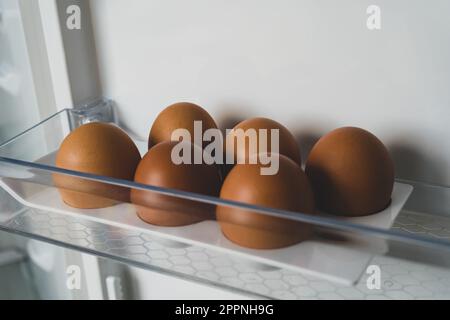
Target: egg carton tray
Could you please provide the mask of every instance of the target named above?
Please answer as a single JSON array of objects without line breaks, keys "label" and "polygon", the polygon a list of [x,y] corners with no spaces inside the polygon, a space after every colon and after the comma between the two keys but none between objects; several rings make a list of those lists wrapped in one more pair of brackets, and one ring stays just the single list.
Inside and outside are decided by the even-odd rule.
[{"label": "egg carton tray", "polygon": [[[367,242],[362,239],[329,240],[318,237],[284,248],[266,250],[245,248],[235,244],[227,239],[222,233],[216,220],[208,220],[181,227],[164,227],[151,225],[143,221],[138,217],[134,206],[128,203],[121,203],[111,207],[99,209],[78,209],[67,206],[60,198],[57,188],[27,183],[12,179],[2,178],[0,184],[8,193],[25,206],[39,210],[79,218],[112,226],[117,228],[128,229],[155,236],[166,245],[170,247],[182,247],[186,245],[194,245],[216,250],[225,253],[237,255],[259,264],[261,268],[269,266],[291,270],[332,281],[350,285],[357,282],[373,256],[386,253],[387,247],[384,240]],[[412,190],[411,186],[395,182],[391,205],[384,210],[371,216],[355,218],[341,218],[344,220],[363,225],[386,229],[391,227]]]},{"label": "egg carton tray", "polygon": [[[127,230],[131,230],[150,235],[168,247],[198,246],[235,256],[260,269],[280,268],[300,272],[304,274],[347,285],[356,284],[374,255],[382,255],[389,249],[386,240],[382,237],[365,237],[364,232],[389,230],[414,188],[407,184],[396,182],[393,190],[391,204],[385,210],[369,216],[352,218],[344,217],[332,217],[321,214],[313,216],[291,213],[273,209],[257,207],[194,194],[189,194],[163,188],[147,187],[152,191],[168,194],[175,197],[188,198],[194,201],[205,202],[215,205],[230,205],[256,211],[261,214],[280,216],[287,219],[298,220],[329,229],[340,227],[341,232],[346,232],[345,241],[341,238],[323,236],[318,232],[311,239],[285,248],[266,250],[244,248],[229,241],[222,233],[217,221],[209,220],[182,227],[164,227],[151,225],[138,218],[134,205],[127,203],[121,203],[111,207],[100,209],[78,209],[67,206],[61,199],[57,188],[53,185],[52,174],[57,173],[74,175],[79,177],[132,188],[143,188],[131,182],[84,174],[80,172],[62,170],[55,167],[54,155],[64,137],[79,123],[74,124],[74,119],[78,121],[83,118],[78,112],[74,113],[70,110],[63,110],[14,138],[0,147],[0,186],[22,205],[26,207],[59,215],[75,217],[81,220],[96,222]],[[146,150],[146,142],[134,139],[142,155]],[[350,235],[349,230],[360,232]],[[103,120],[99,117],[95,120]]]}]

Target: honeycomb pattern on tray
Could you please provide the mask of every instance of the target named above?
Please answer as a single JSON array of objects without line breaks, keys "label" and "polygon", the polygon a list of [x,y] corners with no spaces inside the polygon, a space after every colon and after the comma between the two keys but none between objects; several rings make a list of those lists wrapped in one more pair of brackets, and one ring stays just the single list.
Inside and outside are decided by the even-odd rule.
[{"label": "honeycomb pattern on tray", "polygon": [[[110,255],[122,257],[151,266],[177,273],[243,290],[261,296],[282,299],[450,299],[450,271],[382,256],[375,256],[370,264],[379,266],[381,271],[381,289],[368,289],[366,284],[368,275],[363,275],[359,282],[353,287],[346,286],[304,275],[300,273],[281,269],[262,268],[242,259],[236,259],[229,255],[200,247],[171,243],[141,232],[116,228],[108,225],[33,209],[29,209],[9,222],[7,227],[37,234],[41,236],[106,253]],[[450,219],[443,223],[441,219],[437,222],[416,214],[403,212],[394,225],[396,229],[411,233],[426,233],[435,237],[450,239]]]}]

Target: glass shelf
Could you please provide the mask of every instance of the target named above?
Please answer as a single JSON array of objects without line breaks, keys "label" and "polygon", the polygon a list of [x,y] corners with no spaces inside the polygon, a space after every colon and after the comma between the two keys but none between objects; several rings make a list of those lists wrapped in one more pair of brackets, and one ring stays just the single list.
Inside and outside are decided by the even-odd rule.
[{"label": "glass shelf", "polygon": [[[450,188],[398,180],[395,185],[412,185],[414,189],[391,227],[351,220],[264,208],[176,190],[162,188],[57,168],[54,164],[54,155],[65,136],[78,125],[92,120],[88,108],[82,111],[66,109],[52,116],[0,146],[0,205],[0,229],[141,267],[193,280],[247,293],[251,296],[300,299],[307,298],[438,298],[450,298]],[[52,178],[54,174],[69,176],[85,181],[96,181],[122,190],[139,189],[151,194],[163,195],[176,204],[190,202],[192,206],[181,205],[175,209],[180,213],[189,214],[193,208],[204,211],[208,219],[190,226],[180,227],[158,227],[147,224],[136,217],[134,205],[124,201],[105,209],[85,210],[70,208],[62,202]],[[268,250],[256,250],[239,247],[224,238],[215,217],[216,206],[246,210],[257,214],[282,218],[296,224],[308,225],[315,231],[312,239],[287,248]],[[108,121],[112,111],[95,110],[94,121]],[[146,141],[134,140],[143,155],[146,150]],[[371,282],[379,270],[380,282]],[[155,203],[153,209],[162,210]]]}]

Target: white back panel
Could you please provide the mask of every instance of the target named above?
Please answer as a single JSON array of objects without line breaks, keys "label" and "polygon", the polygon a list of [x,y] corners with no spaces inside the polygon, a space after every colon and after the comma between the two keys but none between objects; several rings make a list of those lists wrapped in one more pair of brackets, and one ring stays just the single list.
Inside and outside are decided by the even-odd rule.
[{"label": "white back panel", "polygon": [[[355,125],[368,129],[380,137],[390,149],[396,162],[397,176],[450,185],[450,18],[450,0],[379,0],[375,1],[357,0],[188,0],[96,0],[90,2],[101,84],[104,95],[115,100],[123,123],[140,136],[146,137],[152,122],[162,108],[176,101],[189,100],[204,106],[222,127],[229,127],[237,120],[253,116],[266,116],[284,123],[298,138],[305,155],[314,141],[322,134],[338,126]],[[372,3],[381,7],[382,30],[369,31],[366,26],[366,9]]]}]

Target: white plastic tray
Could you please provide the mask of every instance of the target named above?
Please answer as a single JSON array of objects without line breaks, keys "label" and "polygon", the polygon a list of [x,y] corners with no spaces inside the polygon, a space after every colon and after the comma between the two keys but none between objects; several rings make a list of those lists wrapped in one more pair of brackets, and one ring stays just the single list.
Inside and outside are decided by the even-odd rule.
[{"label": "white plastic tray", "polygon": [[[164,240],[210,248],[249,259],[254,262],[292,270],[344,284],[351,285],[356,282],[364,271],[374,254],[383,254],[387,249],[384,241],[364,241],[364,239],[354,239],[346,241],[314,239],[281,249],[267,250],[259,250],[244,248],[232,243],[224,237],[216,221],[205,221],[192,225],[180,227],[161,227],[148,224],[138,218],[133,205],[125,203],[102,209],[78,209],[67,206],[60,198],[58,191],[55,187],[26,182],[17,179],[1,178],[0,185],[17,200],[25,206],[38,209],[84,219],[126,229],[132,229],[155,235]],[[351,218],[341,218],[352,222],[385,229],[390,228],[412,191],[412,186],[395,182],[391,205],[383,211],[367,217]]]}]

